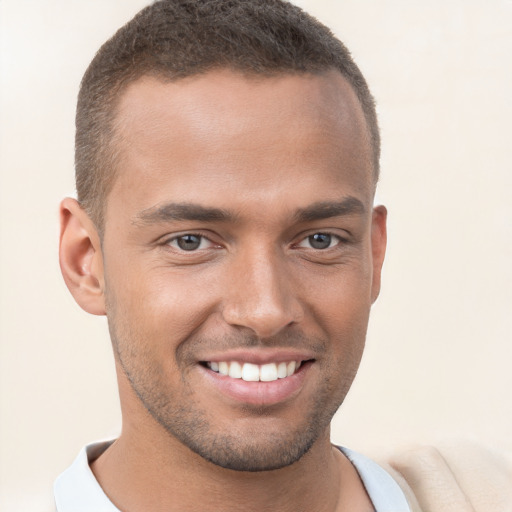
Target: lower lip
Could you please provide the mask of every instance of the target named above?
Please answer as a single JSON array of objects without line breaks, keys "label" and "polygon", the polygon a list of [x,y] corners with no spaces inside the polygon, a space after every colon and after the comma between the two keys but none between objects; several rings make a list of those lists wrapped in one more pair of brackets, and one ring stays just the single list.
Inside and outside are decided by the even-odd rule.
[{"label": "lower lip", "polygon": [[222,375],[202,366],[199,366],[205,376],[210,382],[220,393],[237,402],[245,404],[264,406],[275,405],[287,401],[299,394],[304,384],[305,379],[313,362],[305,362],[296,373],[288,377],[269,382],[249,382],[242,379],[237,379]]}]

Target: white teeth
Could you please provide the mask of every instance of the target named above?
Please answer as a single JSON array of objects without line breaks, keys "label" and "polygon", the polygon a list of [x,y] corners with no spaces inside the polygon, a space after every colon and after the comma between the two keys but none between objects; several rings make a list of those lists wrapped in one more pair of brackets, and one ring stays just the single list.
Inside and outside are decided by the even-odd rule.
[{"label": "white teeth", "polygon": [[242,378],[242,367],[238,362],[234,361],[230,363],[229,368],[229,376],[237,379]]},{"label": "white teeth", "polygon": [[244,363],[242,373],[242,379],[246,381],[259,381],[260,377],[259,373],[260,373],[258,365],[253,364],[249,363]]},{"label": "white teeth", "polygon": [[268,382],[277,380],[278,378],[277,371],[277,367],[275,363],[271,363],[263,365],[260,368],[260,381]]},{"label": "white teeth", "polygon": [[283,362],[277,366],[277,374],[278,378],[283,378],[287,377],[287,363]]},{"label": "white teeth", "polygon": [[208,362],[207,367],[216,372],[222,375],[237,379],[242,379],[246,381],[255,382],[260,381],[265,382],[269,382],[292,376],[301,366],[301,361],[294,361],[277,363],[270,363],[259,365],[248,363],[240,363],[236,361],[229,362],[223,361],[221,362]]},{"label": "white teeth", "polygon": [[223,375],[228,375],[229,373],[229,366],[227,362],[219,362],[219,373]]}]

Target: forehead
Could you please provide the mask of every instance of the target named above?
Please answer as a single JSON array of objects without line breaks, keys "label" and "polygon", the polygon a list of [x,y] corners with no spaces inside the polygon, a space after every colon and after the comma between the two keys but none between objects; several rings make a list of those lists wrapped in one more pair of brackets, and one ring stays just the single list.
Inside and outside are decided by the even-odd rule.
[{"label": "forehead", "polygon": [[[254,197],[264,188],[268,198],[271,191],[276,195],[282,194],[293,185],[301,183],[305,188],[318,184],[319,173],[327,176],[332,184],[350,181],[350,185],[364,202],[371,201],[373,192],[372,156],[368,133],[361,107],[353,90],[338,72],[331,71],[316,75],[306,74],[284,74],[271,77],[248,76],[224,69],[172,82],[145,76],[129,85],[121,98],[117,112],[117,139],[119,158],[117,177],[111,195],[123,192],[123,188],[137,189],[149,181],[159,184],[163,202],[170,191],[184,200],[197,202],[196,196],[221,185],[226,194],[235,193],[239,197]],[[158,201],[157,196],[147,200]]]}]

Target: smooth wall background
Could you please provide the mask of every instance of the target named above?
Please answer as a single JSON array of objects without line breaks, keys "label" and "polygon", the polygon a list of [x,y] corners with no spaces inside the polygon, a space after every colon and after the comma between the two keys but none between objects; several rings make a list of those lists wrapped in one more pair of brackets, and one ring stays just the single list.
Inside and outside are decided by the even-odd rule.
[{"label": "smooth wall background", "polygon": [[[333,440],[369,454],[402,444],[432,442],[446,438],[469,439],[512,451],[512,203],[511,134],[512,104],[512,0],[304,0],[297,2],[330,26],[351,50],[369,82],[378,104],[383,140],[382,178],[378,199],[389,207],[389,245],[381,297],[375,306],[369,330],[366,354],[351,393],[334,420]],[[117,434],[121,426],[114,371],[105,319],[86,315],[74,303],[61,280],[57,259],[59,199],[74,193],[73,176],[74,107],[80,78],[99,45],[145,4],[146,0],[0,0],[0,202],[1,210],[0,311],[0,509],[12,511],[51,510],[51,483],[87,442]]]}]

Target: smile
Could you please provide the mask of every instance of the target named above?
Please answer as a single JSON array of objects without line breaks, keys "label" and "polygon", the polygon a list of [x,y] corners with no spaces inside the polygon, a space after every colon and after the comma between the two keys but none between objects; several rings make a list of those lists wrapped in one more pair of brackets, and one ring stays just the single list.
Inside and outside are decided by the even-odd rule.
[{"label": "smile", "polygon": [[296,373],[301,366],[302,361],[293,361],[274,363],[269,363],[260,365],[247,362],[243,363],[236,361],[224,361],[216,362],[206,362],[206,366],[212,371],[234,379],[240,379],[249,382],[270,382],[290,377]]},{"label": "smile", "polygon": [[300,393],[312,370],[316,361],[310,354],[294,350],[290,351],[285,350],[279,353],[258,353],[247,351],[235,351],[230,354],[214,357],[205,357],[197,367],[208,383],[208,388],[217,392],[232,403],[261,406],[271,406],[291,400]]}]

